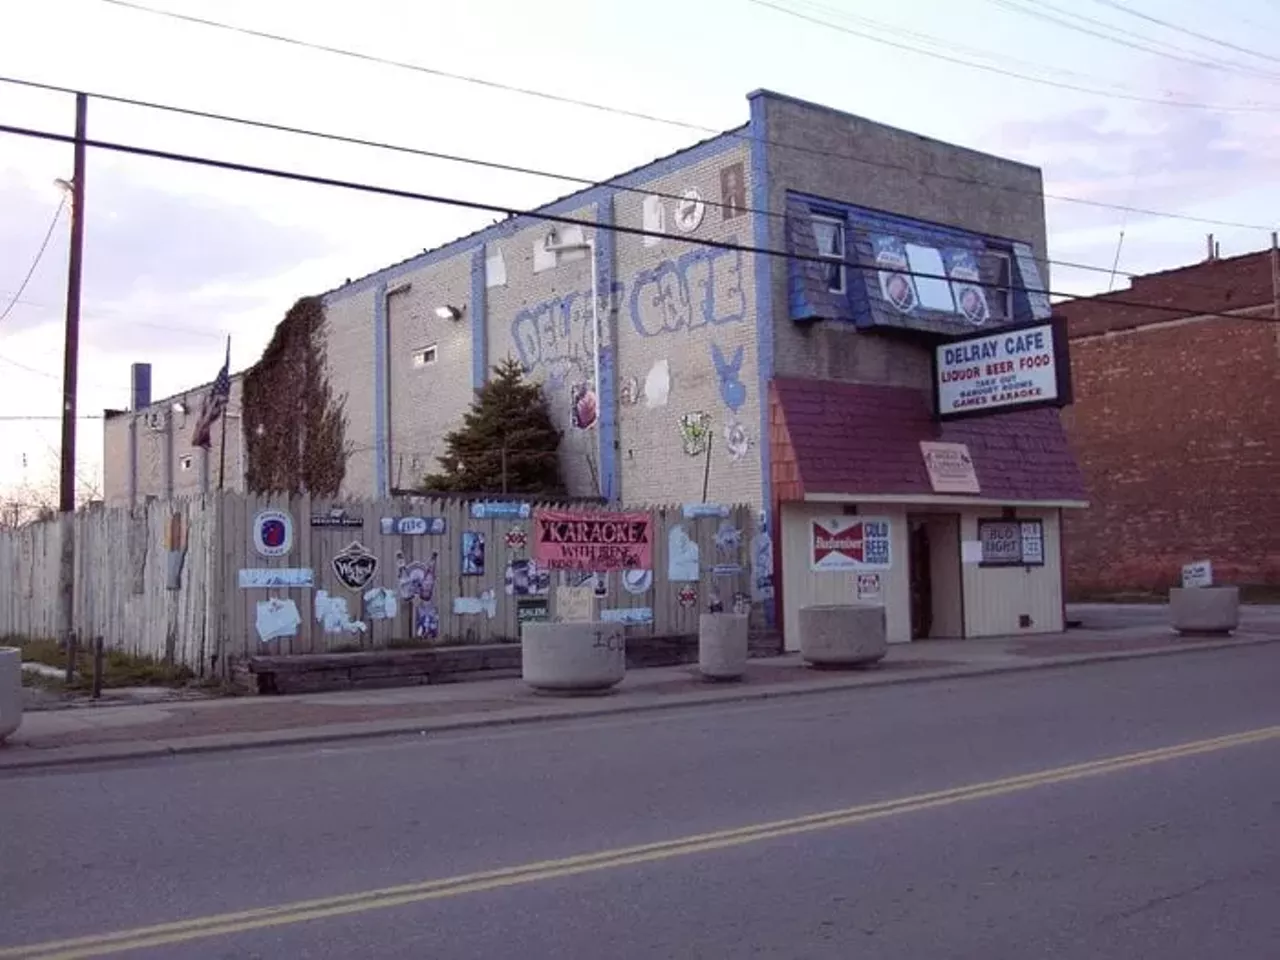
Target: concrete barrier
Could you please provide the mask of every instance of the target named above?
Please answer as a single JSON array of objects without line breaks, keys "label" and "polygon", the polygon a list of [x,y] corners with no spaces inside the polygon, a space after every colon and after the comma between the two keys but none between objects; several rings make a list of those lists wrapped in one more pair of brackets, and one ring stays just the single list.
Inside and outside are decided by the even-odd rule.
[{"label": "concrete barrier", "polygon": [[1238,587],[1225,587],[1175,588],[1170,590],[1170,612],[1173,629],[1182,634],[1229,634],[1239,627],[1239,592]]},{"label": "concrete barrier", "polygon": [[22,721],[23,703],[21,650],[11,647],[0,647],[0,742],[18,729]]},{"label": "concrete barrier", "polygon": [[703,678],[710,680],[738,680],[745,674],[749,647],[749,616],[730,613],[702,613],[699,622],[699,671]]},{"label": "concrete barrier", "polygon": [[888,651],[885,607],[876,605],[817,605],[800,608],[799,615],[800,649],[804,661],[817,666],[849,666],[870,664],[882,659]]},{"label": "concrete barrier", "polygon": [[569,695],[606,692],[624,679],[626,665],[625,634],[621,624],[599,622],[542,622],[525,624],[522,628],[522,677],[536,691]]}]

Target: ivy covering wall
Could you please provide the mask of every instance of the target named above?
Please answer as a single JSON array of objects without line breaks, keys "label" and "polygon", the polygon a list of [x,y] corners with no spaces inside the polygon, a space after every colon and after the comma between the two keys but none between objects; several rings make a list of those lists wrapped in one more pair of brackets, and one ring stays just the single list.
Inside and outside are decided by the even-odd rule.
[{"label": "ivy covering wall", "polygon": [[254,493],[288,492],[294,494],[308,492],[317,496],[337,496],[345,476],[346,458],[344,397],[334,397],[326,375],[323,304],[319,297],[303,297],[296,302],[278,326],[260,361],[245,374],[243,387],[248,490]]}]

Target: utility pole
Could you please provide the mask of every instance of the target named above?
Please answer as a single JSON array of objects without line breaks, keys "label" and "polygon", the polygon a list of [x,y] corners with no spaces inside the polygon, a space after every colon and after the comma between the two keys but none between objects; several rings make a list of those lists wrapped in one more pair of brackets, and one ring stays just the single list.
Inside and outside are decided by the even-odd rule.
[{"label": "utility pole", "polygon": [[87,95],[79,92],[76,96],[76,115],[73,178],[70,184],[71,204],[71,228],[66,307],[60,476],[60,556],[58,610],[58,624],[63,638],[69,638],[73,627],[74,605],[74,521],[75,501],[78,356],[84,222],[86,130],[87,126]]},{"label": "utility pole", "polygon": [[60,510],[65,513],[75,511],[75,481],[79,334],[84,223],[85,171],[85,148],[87,117],[87,96],[79,92],[76,99],[76,118],[73,179],[71,183],[71,227],[65,329],[60,487]]}]

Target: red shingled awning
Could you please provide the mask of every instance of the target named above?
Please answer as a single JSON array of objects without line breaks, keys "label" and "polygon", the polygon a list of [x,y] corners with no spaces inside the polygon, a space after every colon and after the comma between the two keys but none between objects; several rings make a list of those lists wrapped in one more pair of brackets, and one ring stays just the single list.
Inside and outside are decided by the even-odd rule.
[{"label": "red shingled awning", "polygon": [[919,445],[924,440],[967,444],[980,485],[979,499],[1007,503],[1085,504],[1087,492],[1056,408],[1040,408],[945,423],[933,420],[929,393],[917,389],[810,379],[777,378],[770,383],[770,434],[775,499],[798,500],[818,494],[935,498]]}]

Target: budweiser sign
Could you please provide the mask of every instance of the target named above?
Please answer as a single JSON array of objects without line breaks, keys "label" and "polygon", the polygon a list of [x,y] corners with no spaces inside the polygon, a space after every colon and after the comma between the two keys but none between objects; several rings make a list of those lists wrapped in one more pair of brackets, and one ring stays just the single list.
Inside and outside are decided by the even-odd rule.
[{"label": "budweiser sign", "polygon": [[867,571],[888,570],[891,565],[890,522],[887,518],[837,517],[812,521],[812,569],[816,571]]}]

